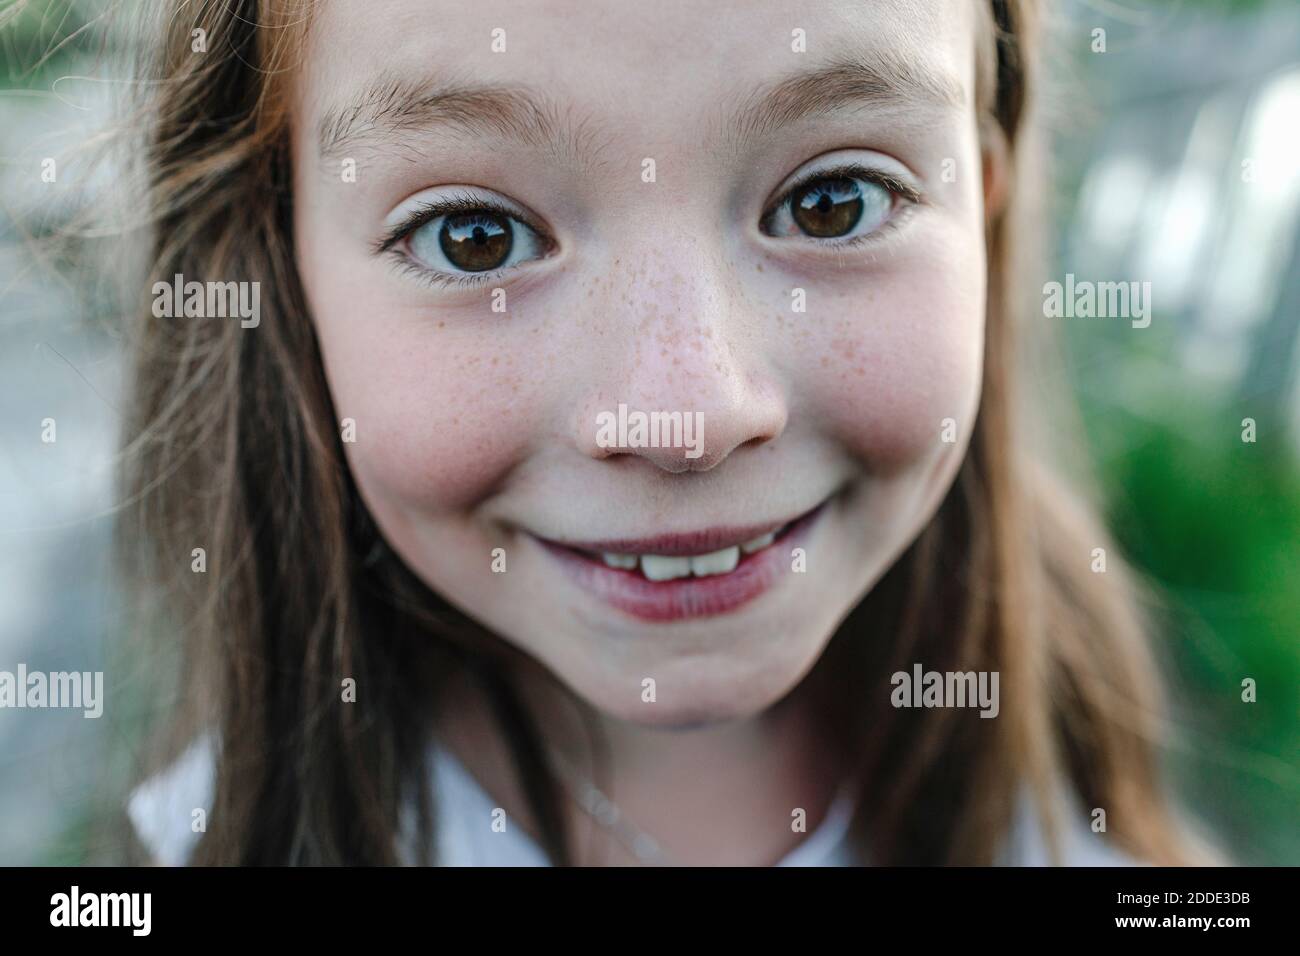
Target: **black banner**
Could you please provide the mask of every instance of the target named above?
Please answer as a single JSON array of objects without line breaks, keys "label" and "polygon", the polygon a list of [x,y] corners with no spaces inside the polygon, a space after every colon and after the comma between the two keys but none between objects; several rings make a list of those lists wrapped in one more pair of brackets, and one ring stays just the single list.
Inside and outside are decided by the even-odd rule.
[{"label": "black banner", "polygon": [[1293,874],[1279,869],[672,869],[295,869],[217,870],[212,869],[0,869],[0,917],[7,942],[75,934],[83,943],[94,937],[121,942],[147,939],[210,943],[284,940],[305,943],[379,942],[397,930],[434,943],[446,932],[466,942],[494,942],[513,931],[533,933],[536,942],[601,925],[648,931],[689,924],[716,927],[730,939],[779,926],[820,935],[829,926],[856,926],[862,934],[916,930],[928,941],[947,937],[1072,940],[1099,937],[1185,942],[1196,936],[1229,945],[1243,933],[1285,930],[1295,917],[1282,909],[1294,903]]}]

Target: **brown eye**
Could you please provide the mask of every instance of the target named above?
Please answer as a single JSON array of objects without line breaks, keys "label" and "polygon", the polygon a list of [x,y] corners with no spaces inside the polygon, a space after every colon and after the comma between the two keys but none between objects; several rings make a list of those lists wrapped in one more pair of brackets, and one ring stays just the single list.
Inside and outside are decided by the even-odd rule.
[{"label": "brown eye", "polygon": [[454,266],[467,272],[482,272],[500,268],[508,258],[514,242],[513,231],[508,218],[488,212],[474,212],[466,214],[446,216],[438,235],[439,245],[444,255]]},{"label": "brown eye", "polygon": [[862,191],[857,180],[839,177],[817,180],[801,188],[791,196],[790,202],[792,219],[805,234],[818,238],[834,238],[846,235],[856,226],[862,217],[865,206]]},{"label": "brown eye", "polygon": [[874,172],[864,171],[863,176],[848,172],[827,172],[811,178],[796,186],[760,219],[760,230],[770,236],[781,238],[809,238],[817,240],[859,239],[876,232],[889,221],[900,198],[910,202],[919,202],[919,196],[902,183],[897,187],[880,182]]}]

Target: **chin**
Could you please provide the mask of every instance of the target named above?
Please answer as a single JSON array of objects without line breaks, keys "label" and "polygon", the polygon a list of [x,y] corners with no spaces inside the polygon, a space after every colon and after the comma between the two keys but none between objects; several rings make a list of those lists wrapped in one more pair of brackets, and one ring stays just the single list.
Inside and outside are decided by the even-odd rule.
[{"label": "chin", "polygon": [[[680,682],[670,677],[656,677],[656,700],[642,701],[642,675],[628,675],[616,681],[591,678],[584,687],[569,683],[570,687],[592,706],[607,716],[641,726],[673,731],[687,731],[757,716],[785,697],[803,679],[805,668],[785,659],[759,672],[750,671],[739,677],[735,667],[721,667],[716,677],[694,674]],[[644,676],[653,677],[656,671],[665,675],[684,665],[673,667],[649,668]],[[816,658],[815,649],[807,656]]]}]

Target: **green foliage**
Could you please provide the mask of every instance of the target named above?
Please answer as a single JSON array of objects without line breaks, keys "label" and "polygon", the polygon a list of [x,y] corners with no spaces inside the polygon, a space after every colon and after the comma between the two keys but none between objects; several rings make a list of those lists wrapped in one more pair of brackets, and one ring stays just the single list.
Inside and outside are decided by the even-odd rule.
[{"label": "green foliage", "polygon": [[[1300,795],[1300,568],[1300,464],[1284,433],[1262,427],[1253,443],[1243,442],[1241,420],[1248,415],[1226,401],[1190,401],[1183,395],[1116,421],[1115,405],[1086,409],[1093,430],[1120,427],[1126,439],[1101,463],[1113,527],[1131,560],[1152,580],[1166,604],[1160,638],[1174,678],[1173,701],[1179,726],[1185,730],[1173,755],[1179,791],[1222,841],[1225,852],[1244,862],[1294,865],[1300,857],[1300,836],[1295,825]],[[1242,680],[1255,680],[1257,702],[1242,702]]]},{"label": "green foliage", "polygon": [[90,40],[86,5],[78,0],[0,0],[0,88],[48,90],[53,80],[63,73],[71,58],[77,52],[85,52]]}]

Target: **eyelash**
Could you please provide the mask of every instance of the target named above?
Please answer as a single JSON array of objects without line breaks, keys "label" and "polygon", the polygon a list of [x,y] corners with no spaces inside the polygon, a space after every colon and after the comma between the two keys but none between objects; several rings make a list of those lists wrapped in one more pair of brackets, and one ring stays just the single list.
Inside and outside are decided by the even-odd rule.
[{"label": "eyelash", "polygon": [[[804,188],[818,181],[838,178],[857,179],[872,183],[886,189],[896,200],[901,199],[914,207],[925,202],[925,196],[909,182],[876,168],[851,163],[817,170],[801,178],[784,191],[776,202],[769,206],[760,219],[760,228],[765,228],[780,209],[791,200],[794,195]],[[850,238],[829,238],[821,239],[809,236],[802,237],[818,245],[846,249],[874,243],[900,224],[898,210],[891,210],[890,217],[872,233]]]},{"label": "eyelash", "polygon": [[517,209],[490,198],[468,193],[458,193],[447,198],[421,204],[374,244],[375,254],[391,256],[402,273],[411,275],[436,287],[458,289],[478,287],[495,280],[508,269],[500,269],[477,273],[448,273],[436,271],[418,263],[398,246],[416,230],[439,217],[488,211],[523,223],[544,241],[549,242],[549,237]]},{"label": "eyelash", "polygon": [[[422,204],[375,243],[374,251],[378,255],[388,255],[394,260],[399,270],[435,287],[457,289],[474,288],[496,280],[505,270],[462,274],[439,272],[418,263],[398,246],[419,228],[442,216],[488,211],[521,221],[545,241],[550,241],[546,233],[513,208],[490,198],[461,192],[445,199]],[[765,228],[778,211],[801,189],[820,180],[840,178],[859,179],[882,187],[895,197],[914,205],[924,202],[924,197],[913,185],[881,170],[856,164],[848,164],[813,172],[793,184],[760,217],[760,228]],[[803,237],[818,245],[842,248],[850,248],[874,242],[898,225],[898,213],[891,212],[890,218],[872,233],[847,239]]]}]

